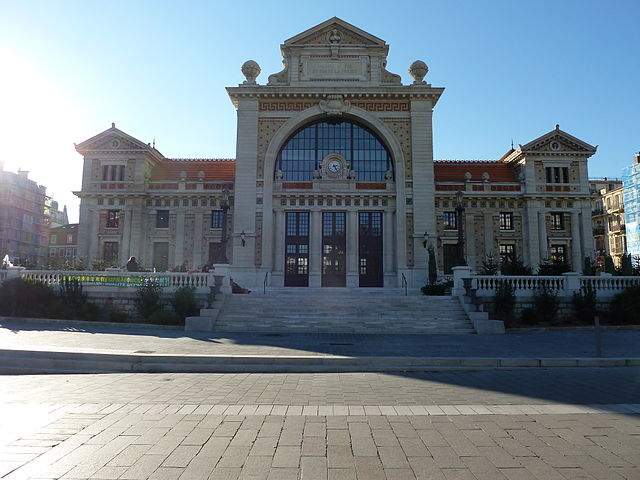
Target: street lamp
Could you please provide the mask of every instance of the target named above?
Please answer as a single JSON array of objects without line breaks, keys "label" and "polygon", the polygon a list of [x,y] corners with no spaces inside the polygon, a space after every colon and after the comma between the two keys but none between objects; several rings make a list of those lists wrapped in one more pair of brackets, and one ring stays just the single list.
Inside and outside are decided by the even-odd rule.
[{"label": "street lamp", "polygon": [[458,237],[457,240],[457,265],[462,266],[466,265],[466,262],[464,252],[465,247],[464,244],[465,243],[463,221],[463,215],[464,211],[463,200],[464,193],[461,191],[456,192],[456,206],[457,228]]},{"label": "street lamp", "polygon": [[220,206],[222,211],[222,230],[221,245],[222,251],[219,256],[224,264],[228,263],[227,254],[227,219],[229,208],[229,191],[225,186],[222,191],[222,197]]}]

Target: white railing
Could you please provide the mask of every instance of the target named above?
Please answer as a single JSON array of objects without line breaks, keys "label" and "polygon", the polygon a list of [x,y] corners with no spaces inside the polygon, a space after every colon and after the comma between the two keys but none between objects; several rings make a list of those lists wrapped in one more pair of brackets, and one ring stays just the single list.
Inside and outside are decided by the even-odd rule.
[{"label": "white railing", "polygon": [[534,291],[544,287],[556,291],[561,291],[565,289],[565,278],[562,276],[505,276],[471,275],[472,286],[476,291],[476,295],[481,297],[494,296],[497,287],[503,282],[509,283],[513,289],[516,297],[524,297],[533,296]]},{"label": "white railing", "polygon": [[580,276],[580,286],[589,284],[596,290],[598,297],[611,297],[632,286],[640,286],[640,277],[636,276]]}]

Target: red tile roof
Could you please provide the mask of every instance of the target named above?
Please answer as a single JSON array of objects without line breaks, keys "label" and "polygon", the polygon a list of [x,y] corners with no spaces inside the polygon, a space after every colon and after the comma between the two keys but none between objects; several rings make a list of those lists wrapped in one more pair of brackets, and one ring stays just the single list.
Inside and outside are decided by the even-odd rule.
[{"label": "red tile roof", "polygon": [[204,180],[233,181],[235,177],[235,159],[168,159],[154,168],[152,174],[151,181],[162,181],[166,180],[177,181],[181,179],[181,172],[186,172],[186,180],[190,181],[197,180],[199,172],[204,172]]},{"label": "red tile roof", "polygon": [[509,164],[497,161],[488,161],[440,160],[434,162],[434,176],[436,182],[456,182],[465,181],[465,172],[471,173],[471,181],[482,181],[483,172],[489,173],[489,182],[517,182],[517,176],[513,167]]}]

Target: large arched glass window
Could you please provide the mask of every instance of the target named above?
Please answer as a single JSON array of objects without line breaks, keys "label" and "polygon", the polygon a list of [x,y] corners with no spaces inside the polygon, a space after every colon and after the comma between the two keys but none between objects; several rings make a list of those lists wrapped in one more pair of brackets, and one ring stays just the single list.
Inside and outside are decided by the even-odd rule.
[{"label": "large arched glass window", "polygon": [[381,140],[374,132],[363,126],[346,120],[332,121],[323,120],[307,126],[297,131],[285,144],[280,151],[277,160],[276,168],[283,172],[283,180],[296,181],[310,181],[313,177],[313,171],[317,169],[324,158],[328,155],[334,153],[342,155],[349,164],[356,174],[356,180],[379,182],[384,181],[386,173],[393,170],[391,156]]}]

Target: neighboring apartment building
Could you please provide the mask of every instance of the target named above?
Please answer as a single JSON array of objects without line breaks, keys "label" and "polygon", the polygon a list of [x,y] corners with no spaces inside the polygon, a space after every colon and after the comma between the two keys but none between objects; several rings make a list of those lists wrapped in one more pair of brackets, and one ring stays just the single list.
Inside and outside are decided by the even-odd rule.
[{"label": "neighboring apartment building", "polygon": [[640,258],[640,152],[634,155],[633,164],[625,169],[623,175],[624,197],[624,210],[626,230],[627,252],[636,259]]},{"label": "neighboring apartment building", "polygon": [[78,258],[78,223],[74,224],[68,224],[51,228],[49,235],[49,263],[51,263],[54,259],[59,262],[70,260],[74,260]]},{"label": "neighboring apartment building", "polygon": [[0,162],[0,259],[8,254],[14,263],[26,264],[30,266],[41,265],[45,262],[47,254],[49,227],[49,219],[46,206],[48,199],[46,195],[46,188],[29,179],[28,172],[21,170],[17,173],[5,171]]},{"label": "neighboring apartment building", "polygon": [[47,206],[49,211],[50,223],[50,227],[53,228],[69,224],[68,218],[68,214],[66,204],[61,211],[59,209],[59,205],[57,201],[51,200]]},{"label": "neighboring apartment building", "polygon": [[[445,89],[426,83],[427,65],[419,60],[408,66],[413,82],[403,85],[400,76],[385,69],[389,47],[384,41],[335,17],[285,41],[281,46],[284,70],[269,76],[266,85],[255,82],[261,70],[255,61],[246,61],[240,69],[247,80],[226,90],[238,113],[236,159],[171,159],[153,147],[113,127],[75,146],[84,159],[80,209],[79,254],[88,260],[103,259],[112,265],[124,265],[129,256],[136,256],[144,267],[162,270],[183,265],[194,269],[229,258],[232,277],[242,285],[300,286],[399,287],[405,278],[411,288],[426,284],[429,243],[436,247],[438,272],[449,273],[455,262],[458,222],[462,222],[466,239],[466,260],[477,268],[488,255],[520,259],[534,267],[549,259],[563,260],[580,272],[584,256],[594,256],[587,160],[597,149],[557,127],[527,143],[510,149],[496,161],[433,161],[433,110]],[[456,216],[456,203],[461,191],[464,214]]]},{"label": "neighboring apartment building", "polygon": [[627,252],[624,213],[624,196],[622,180],[604,178],[602,179],[593,179],[589,181],[592,194],[592,210],[594,243],[598,262],[602,262],[604,255],[610,255],[613,259],[614,265],[620,266],[622,255]]}]

